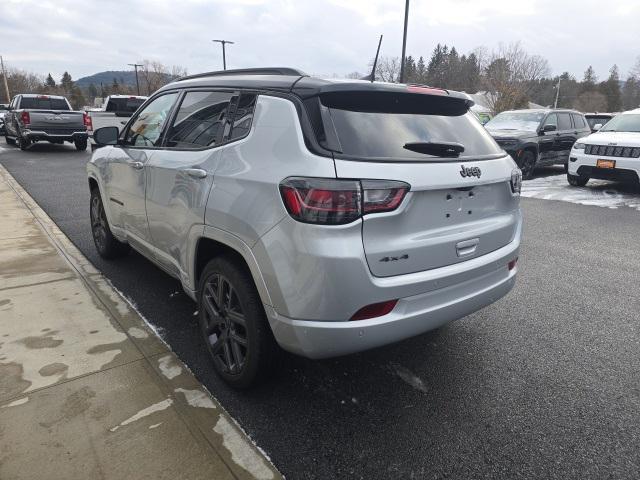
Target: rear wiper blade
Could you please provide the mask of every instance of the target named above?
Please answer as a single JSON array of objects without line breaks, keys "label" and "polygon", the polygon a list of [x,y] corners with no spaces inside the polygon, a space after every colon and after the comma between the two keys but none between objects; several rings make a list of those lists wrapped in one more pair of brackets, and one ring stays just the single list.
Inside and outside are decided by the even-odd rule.
[{"label": "rear wiper blade", "polygon": [[403,148],[419,153],[445,157],[458,157],[465,149],[464,145],[456,142],[407,142]]}]

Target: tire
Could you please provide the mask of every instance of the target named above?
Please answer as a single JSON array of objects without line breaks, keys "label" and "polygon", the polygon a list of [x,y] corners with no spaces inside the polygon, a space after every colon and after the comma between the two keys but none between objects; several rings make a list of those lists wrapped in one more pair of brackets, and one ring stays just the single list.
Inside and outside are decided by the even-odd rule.
[{"label": "tire", "polygon": [[90,209],[91,228],[95,246],[100,256],[105,259],[115,259],[127,255],[131,249],[128,244],[118,241],[112,234],[107,220],[99,190],[94,188],[91,192]]},{"label": "tire", "polygon": [[87,148],[88,142],[86,138],[84,139],[75,140],[74,143],[75,146],[78,151],[85,151]]},{"label": "tire", "polygon": [[571,186],[580,187],[584,187],[587,183],[589,181],[589,177],[582,176],[578,175],[572,175],[568,173],[567,174],[567,178],[568,182]]},{"label": "tire", "polygon": [[568,173],[568,163],[564,163],[563,166],[564,173]]},{"label": "tire", "polygon": [[535,154],[529,150],[525,150],[518,158],[517,163],[522,172],[522,176],[523,180],[529,180],[533,178],[533,174],[535,169],[536,159]]},{"label": "tire", "polygon": [[5,136],[4,136],[6,144],[11,145],[16,145],[16,143],[15,139],[11,139],[6,133]]},{"label": "tire", "polygon": [[27,139],[23,138],[20,134],[18,134],[17,139],[17,144],[20,149],[24,151],[28,149],[31,144],[31,142]]},{"label": "tire", "polygon": [[202,274],[198,291],[199,324],[201,335],[214,366],[215,371],[226,383],[235,388],[244,389],[254,386],[267,378],[271,372],[278,354],[278,348],[267,320],[263,306],[251,276],[247,269],[227,257],[217,257],[208,262]]}]

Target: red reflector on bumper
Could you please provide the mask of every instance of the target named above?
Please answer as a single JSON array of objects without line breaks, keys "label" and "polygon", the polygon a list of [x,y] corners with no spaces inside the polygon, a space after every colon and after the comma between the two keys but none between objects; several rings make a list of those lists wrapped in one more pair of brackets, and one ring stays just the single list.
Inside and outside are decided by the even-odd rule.
[{"label": "red reflector on bumper", "polygon": [[516,258],[512,260],[508,263],[508,270],[510,271],[514,269],[517,263],[518,259],[519,258]]},{"label": "red reflector on bumper", "polygon": [[383,316],[391,312],[395,307],[398,301],[397,299],[384,302],[369,305],[364,307],[359,310],[352,316],[350,320],[361,320],[374,318]]}]

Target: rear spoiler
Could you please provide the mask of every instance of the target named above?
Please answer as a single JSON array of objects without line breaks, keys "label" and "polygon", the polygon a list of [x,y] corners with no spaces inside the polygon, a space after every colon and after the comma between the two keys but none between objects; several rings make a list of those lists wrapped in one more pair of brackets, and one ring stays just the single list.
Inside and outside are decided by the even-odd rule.
[{"label": "rear spoiler", "polygon": [[328,83],[320,87],[305,88],[304,78],[293,87],[293,92],[305,100],[318,96],[323,106],[355,111],[369,112],[410,113],[455,116],[465,114],[474,103],[470,96],[465,93],[415,84],[393,84],[378,82],[344,82]]}]

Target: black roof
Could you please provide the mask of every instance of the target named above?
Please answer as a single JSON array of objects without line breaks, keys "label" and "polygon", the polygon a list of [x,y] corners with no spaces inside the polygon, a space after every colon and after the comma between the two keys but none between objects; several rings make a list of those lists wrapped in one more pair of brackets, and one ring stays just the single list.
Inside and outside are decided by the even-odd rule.
[{"label": "black roof", "polygon": [[443,89],[437,89],[421,85],[413,85],[397,84],[359,80],[323,79],[310,76],[299,70],[286,67],[267,67],[262,68],[230,70],[202,73],[181,78],[165,86],[159,90],[166,90],[178,87],[182,88],[205,87],[238,88],[288,93],[292,93],[303,99],[309,98],[324,93],[368,92],[415,93],[438,96],[442,100],[447,97],[464,103],[468,109],[474,102],[467,94]]}]

